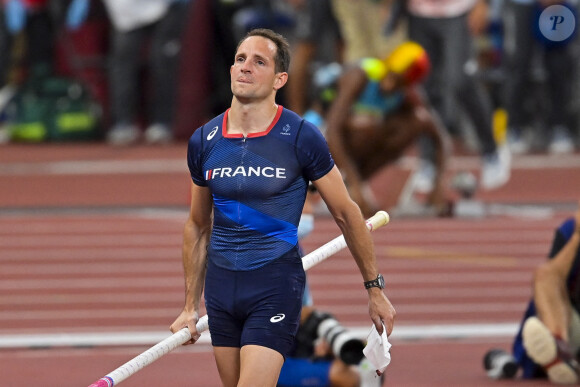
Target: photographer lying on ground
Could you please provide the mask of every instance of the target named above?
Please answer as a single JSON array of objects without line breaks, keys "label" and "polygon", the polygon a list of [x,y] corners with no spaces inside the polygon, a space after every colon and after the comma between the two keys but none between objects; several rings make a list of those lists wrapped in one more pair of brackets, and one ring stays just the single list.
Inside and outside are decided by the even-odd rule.
[{"label": "photographer lying on ground", "polygon": [[332,315],[318,310],[311,306],[303,306],[299,330],[296,338],[297,344],[292,354],[286,358],[280,374],[277,387],[379,387],[382,383],[382,378],[377,376],[374,367],[365,359],[362,351],[366,343],[355,337],[336,320]]}]

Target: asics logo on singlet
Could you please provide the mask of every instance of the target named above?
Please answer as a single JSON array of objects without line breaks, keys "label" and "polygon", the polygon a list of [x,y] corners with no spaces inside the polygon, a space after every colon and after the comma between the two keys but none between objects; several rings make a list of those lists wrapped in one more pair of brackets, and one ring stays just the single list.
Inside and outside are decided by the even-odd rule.
[{"label": "asics logo on singlet", "polygon": [[209,134],[208,133],[207,140],[211,140],[214,137],[218,130],[218,126],[215,126]]},{"label": "asics logo on singlet", "polygon": [[281,313],[278,314],[270,318],[270,322],[275,323],[282,321],[285,317],[285,314]]},{"label": "asics logo on singlet", "polygon": [[286,179],[286,168],[262,167],[249,167],[239,166],[237,167],[226,167],[210,169],[205,172],[205,177],[206,181],[219,178],[230,178],[239,176],[248,177],[252,177],[252,176],[281,179]]}]

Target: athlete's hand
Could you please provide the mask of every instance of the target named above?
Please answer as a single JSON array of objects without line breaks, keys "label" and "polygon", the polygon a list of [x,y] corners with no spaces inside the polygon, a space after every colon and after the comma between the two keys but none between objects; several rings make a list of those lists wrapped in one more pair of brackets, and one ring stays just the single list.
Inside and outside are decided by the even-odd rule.
[{"label": "athlete's hand", "polygon": [[170,332],[175,333],[186,327],[189,329],[192,339],[183,344],[186,345],[193,344],[200,338],[201,334],[197,332],[196,325],[199,319],[199,315],[196,311],[191,312],[184,309],[174,322],[170,327]]},{"label": "athlete's hand", "polygon": [[387,331],[387,336],[391,335],[394,325],[394,321],[396,314],[394,307],[381,289],[374,287],[369,289],[368,288],[369,296],[369,314],[379,334],[382,334],[384,325]]}]

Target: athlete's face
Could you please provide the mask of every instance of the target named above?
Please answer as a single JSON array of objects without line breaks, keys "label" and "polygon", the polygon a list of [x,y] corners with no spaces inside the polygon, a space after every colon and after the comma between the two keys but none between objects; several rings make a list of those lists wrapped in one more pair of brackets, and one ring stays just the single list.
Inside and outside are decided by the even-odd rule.
[{"label": "athlete's face", "polygon": [[277,48],[273,41],[260,36],[253,36],[246,39],[241,43],[235,56],[235,60],[230,70],[232,94],[241,100],[246,100],[263,99],[273,94],[284,85],[287,79],[287,72],[276,73],[276,66],[274,58]]}]

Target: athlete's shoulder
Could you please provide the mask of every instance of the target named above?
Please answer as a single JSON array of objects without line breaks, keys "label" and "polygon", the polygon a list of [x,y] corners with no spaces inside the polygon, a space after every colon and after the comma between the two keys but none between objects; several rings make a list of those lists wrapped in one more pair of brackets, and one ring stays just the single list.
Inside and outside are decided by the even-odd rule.
[{"label": "athlete's shoulder", "polygon": [[312,145],[312,141],[319,142],[325,142],[324,138],[318,127],[291,110],[285,108],[279,121],[282,128],[281,134],[286,134],[285,131],[289,134],[292,128],[296,128],[294,135],[299,146]]},{"label": "athlete's shoulder", "polygon": [[272,139],[276,138],[290,144],[295,144],[295,143],[304,123],[304,119],[294,112],[286,108],[282,108],[275,120],[275,122],[268,133],[268,137]]},{"label": "athlete's shoulder", "polygon": [[190,146],[195,145],[202,147],[202,144],[209,141],[216,140],[222,137],[222,128],[225,112],[224,112],[209,121],[195,130],[189,140]]},{"label": "athlete's shoulder", "polygon": [[295,112],[291,110],[284,107],[279,118],[278,123],[284,125],[289,124],[294,126],[298,126],[302,125],[303,121],[304,121],[302,117]]}]

